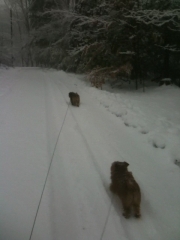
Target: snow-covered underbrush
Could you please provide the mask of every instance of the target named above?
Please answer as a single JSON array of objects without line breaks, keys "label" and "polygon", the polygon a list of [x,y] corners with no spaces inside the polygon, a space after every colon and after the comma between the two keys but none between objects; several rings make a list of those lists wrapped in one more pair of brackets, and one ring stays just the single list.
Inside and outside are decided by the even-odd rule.
[{"label": "snow-covered underbrush", "polygon": [[8,69],[9,67],[8,66],[4,64],[0,64],[0,69]]}]

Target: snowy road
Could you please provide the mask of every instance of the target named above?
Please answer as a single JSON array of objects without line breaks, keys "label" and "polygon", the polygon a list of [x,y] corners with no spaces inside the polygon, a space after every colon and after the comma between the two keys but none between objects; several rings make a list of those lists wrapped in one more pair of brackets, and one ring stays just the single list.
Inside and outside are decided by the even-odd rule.
[{"label": "snowy road", "polygon": [[[144,139],[143,135],[135,135],[134,129],[128,128],[116,117],[103,108],[89,92],[83,83],[75,78],[62,72],[40,70],[40,69],[17,68],[2,72],[0,86],[0,149],[0,207],[1,211],[0,222],[0,239],[5,240],[117,240],[179,240],[180,236],[179,224],[180,220],[180,198],[179,187],[180,175],[178,167],[174,165],[170,171],[160,160],[166,156],[165,152],[152,149]],[[139,221],[133,218],[127,220],[122,217],[121,208],[118,199],[113,197],[108,188],[110,180],[110,166],[112,162],[117,160],[130,162],[130,167],[142,190],[142,217]],[[68,91],[77,91],[81,97],[81,104],[79,109],[69,105]]]}]

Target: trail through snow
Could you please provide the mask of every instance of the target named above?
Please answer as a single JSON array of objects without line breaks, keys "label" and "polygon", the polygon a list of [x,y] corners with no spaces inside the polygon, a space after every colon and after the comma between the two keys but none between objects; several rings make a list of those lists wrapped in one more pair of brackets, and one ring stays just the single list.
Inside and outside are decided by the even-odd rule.
[{"label": "trail through snow", "polygon": [[[175,103],[180,100],[179,89],[174,87],[154,89],[143,95],[138,92],[119,92],[101,91],[90,87],[85,81],[79,80],[78,76],[58,71],[33,68],[18,68],[6,70],[0,70],[0,145],[1,149],[0,154],[0,206],[1,210],[0,225],[0,240],[22,240],[29,239],[32,231],[32,240],[120,240],[180,240],[180,234],[179,222],[180,218],[180,168],[173,162],[180,159],[179,145],[180,117],[179,107]],[[142,194],[142,218],[138,220],[134,218],[127,220],[122,216],[122,209],[119,199],[111,194],[109,190],[111,162],[119,160],[126,161],[130,164],[129,168],[135,177],[141,188]],[[70,105],[68,95],[70,91],[78,92],[82,100],[79,109]],[[42,197],[41,196],[50,164],[50,169]]]}]

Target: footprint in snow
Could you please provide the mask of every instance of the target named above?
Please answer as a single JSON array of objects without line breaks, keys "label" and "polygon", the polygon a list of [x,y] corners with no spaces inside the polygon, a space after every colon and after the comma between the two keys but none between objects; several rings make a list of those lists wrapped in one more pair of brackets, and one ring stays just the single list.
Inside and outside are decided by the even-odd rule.
[{"label": "footprint in snow", "polygon": [[122,114],[118,113],[111,113],[113,114],[117,117],[122,117]]},{"label": "footprint in snow", "polygon": [[124,122],[125,126],[130,127],[137,128],[137,126],[132,124],[127,123],[129,122]]},{"label": "footprint in snow", "polygon": [[180,159],[175,159],[174,163],[180,167]]},{"label": "footprint in snow", "polygon": [[153,142],[153,147],[163,149],[165,149],[166,145],[163,143],[158,143],[154,141]]},{"label": "footprint in snow", "polygon": [[140,131],[140,133],[145,134],[146,134],[150,131],[144,129]]}]

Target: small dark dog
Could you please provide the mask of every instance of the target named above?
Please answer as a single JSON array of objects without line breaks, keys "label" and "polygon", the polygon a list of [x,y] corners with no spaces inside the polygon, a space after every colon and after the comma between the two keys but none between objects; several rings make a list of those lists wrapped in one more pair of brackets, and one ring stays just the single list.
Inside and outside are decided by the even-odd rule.
[{"label": "small dark dog", "polygon": [[69,95],[70,100],[72,105],[75,106],[79,107],[80,103],[80,95],[79,97],[78,93],[70,92]]},{"label": "small dark dog", "polygon": [[127,218],[129,218],[131,214],[131,210],[133,209],[135,217],[138,218],[141,216],[140,210],[141,196],[140,188],[138,184],[135,180],[132,174],[132,172],[128,172],[127,166],[128,168],[129,164],[126,162],[120,162],[116,161],[118,162],[113,162],[111,166],[111,179],[110,190],[115,194],[119,196],[122,202],[124,213],[123,211],[123,216]]}]

